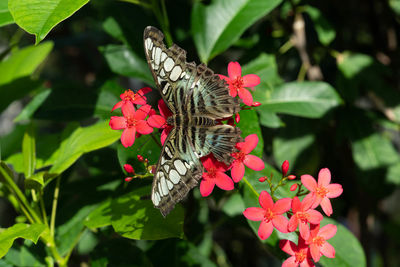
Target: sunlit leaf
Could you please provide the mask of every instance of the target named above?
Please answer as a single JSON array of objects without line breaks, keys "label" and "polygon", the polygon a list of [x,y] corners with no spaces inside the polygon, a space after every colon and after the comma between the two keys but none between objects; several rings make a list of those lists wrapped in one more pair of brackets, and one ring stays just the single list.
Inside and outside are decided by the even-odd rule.
[{"label": "sunlit leaf", "polygon": [[0,1],[0,27],[6,25],[13,23],[14,23],[13,16],[12,18],[11,14],[8,9],[8,1],[2,0],[4,1]]},{"label": "sunlit leaf", "polygon": [[319,9],[311,6],[305,6],[305,10],[311,18],[314,23],[315,29],[317,33],[319,41],[324,45],[329,45],[334,39],[336,35],[335,29],[332,26],[324,16]]}]

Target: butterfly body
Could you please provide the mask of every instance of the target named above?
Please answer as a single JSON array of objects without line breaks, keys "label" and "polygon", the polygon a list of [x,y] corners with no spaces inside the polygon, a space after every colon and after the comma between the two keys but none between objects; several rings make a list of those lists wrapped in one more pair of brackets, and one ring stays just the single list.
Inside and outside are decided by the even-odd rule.
[{"label": "butterfly body", "polygon": [[212,153],[216,159],[228,165],[232,162],[231,154],[235,149],[235,144],[241,140],[239,129],[229,125],[219,124],[217,120],[230,117],[241,109],[238,100],[230,96],[227,84],[205,65],[186,62],[186,51],[174,44],[168,49],[163,42],[164,35],[156,28],[149,26],[144,30],[144,47],[147,60],[157,86],[164,101],[173,114],[166,121],[172,128],[164,143],[160,157],[155,170],[151,198],[155,206],[160,209],[161,213],[165,216],[173,209],[174,205],[184,198],[191,189],[197,185],[202,176],[203,168],[200,158]]}]

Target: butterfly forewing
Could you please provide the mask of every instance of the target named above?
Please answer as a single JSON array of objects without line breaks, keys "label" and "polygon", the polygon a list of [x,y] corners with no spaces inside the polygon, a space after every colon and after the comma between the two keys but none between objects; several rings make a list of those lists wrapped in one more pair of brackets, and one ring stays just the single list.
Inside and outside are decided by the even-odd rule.
[{"label": "butterfly forewing", "polygon": [[241,140],[239,129],[229,125],[218,125],[216,120],[230,117],[241,109],[238,100],[230,96],[227,84],[216,75],[205,64],[186,63],[186,51],[174,44],[168,49],[163,42],[164,35],[154,27],[148,26],[144,32],[144,50],[152,74],[163,99],[173,114],[167,121],[170,125],[174,126],[167,138],[162,149],[161,155],[155,170],[152,191],[152,200],[155,206],[160,209],[161,213],[165,216],[171,211],[176,203],[183,199],[192,188],[197,185],[202,176],[203,170],[200,158],[211,153],[220,161],[229,164],[232,160],[231,154],[235,148],[235,144]]}]

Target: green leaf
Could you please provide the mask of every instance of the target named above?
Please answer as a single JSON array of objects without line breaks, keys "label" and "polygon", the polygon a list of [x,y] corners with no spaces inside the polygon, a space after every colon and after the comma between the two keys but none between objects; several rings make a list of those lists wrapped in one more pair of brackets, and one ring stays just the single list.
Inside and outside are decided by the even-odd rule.
[{"label": "green leaf", "polygon": [[51,89],[45,89],[36,95],[24,108],[14,120],[14,122],[16,122],[25,121],[30,119],[34,113],[41,105],[47,98],[51,92]]},{"label": "green leaf", "polygon": [[222,208],[223,211],[228,215],[232,217],[238,215],[242,214],[242,213],[245,209],[245,207],[242,196],[238,193],[234,193],[234,194],[229,197],[229,198],[224,204]]},{"label": "green leaf", "polygon": [[99,49],[105,57],[108,64],[112,71],[118,74],[125,76],[137,78],[150,85],[154,85],[154,81],[148,66],[144,59],[144,55],[141,57],[137,55],[130,49],[124,45],[108,45]]},{"label": "green leaf", "polygon": [[228,48],[239,39],[244,32],[259,19],[267,14],[281,2],[281,0],[216,0],[207,6],[197,0],[192,8],[191,29],[196,47],[200,58],[202,62],[206,63],[214,57]]},{"label": "green leaf", "polygon": [[321,227],[327,224],[333,224],[337,226],[337,232],[335,236],[327,241],[329,243],[335,248],[335,258],[329,258],[322,256],[319,263],[320,263],[324,266],[359,266],[361,267],[366,266],[366,258],[362,247],[360,243],[356,237],[345,227],[334,220],[328,218],[324,218],[321,223]]},{"label": "green leaf", "polygon": [[103,121],[94,125],[82,128],[80,127],[73,132],[69,137],[63,141],[59,149],[56,153],[58,153],[58,156],[55,160],[54,164],[48,173],[55,174],[60,174],[69,167],[83,154],[109,145],[119,139],[121,135],[121,131],[113,131],[109,126],[107,121]]},{"label": "green leaf", "polygon": [[240,112],[240,121],[238,125],[238,126],[242,132],[241,136],[244,138],[251,134],[257,134],[259,141],[256,147],[256,148],[250,153],[259,157],[262,157],[264,143],[263,141],[261,129],[259,124],[258,123],[258,118],[257,113],[253,110],[244,110]]},{"label": "green leaf", "polygon": [[400,0],[389,0],[389,5],[395,13],[399,16],[400,14]]},{"label": "green leaf", "polygon": [[4,261],[12,264],[12,266],[20,266],[41,267],[46,267],[45,262],[46,254],[43,248],[42,244],[35,245],[32,241],[28,240],[24,240],[23,244],[21,245],[17,243],[13,245],[5,256]]},{"label": "green leaf", "polygon": [[30,125],[24,135],[22,143],[22,150],[24,167],[24,171],[25,177],[30,177],[34,173],[36,162],[36,156],[35,137],[33,125]]},{"label": "green leaf", "polygon": [[345,77],[349,79],[353,78],[359,74],[366,68],[370,66],[374,63],[374,59],[371,56],[363,54],[352,53],[348,52],[345,52],[339,56],[338,61],[338,67]]},{"label": "green leaf", "polygon": [[322,82],[292,82],[281,85],[272,92],[263,92],[263,96],[262,105],[258,109],[259,113],[264,111],[281,113],[310,118],[320,118],[327,112],[340,104],[341,100],[337,92],[329,84]]},{"label": "green leaf", "polygon": [[35,243],[37,242],[39,238],[45,230],[46,226],[42,224],[34,224],[30,225],[20,223],[22,224],[17,224],[1,232],[0,233],[0,258],[4,257],[4,256],[8,251],[12,245],[15,239],[20,238],[28,239]]},{"label": "green leaf", "polygon": [[43,61],[51,51],[53,46],[53,42],[46,42],[42,44],[35,46],[29,46],[17,51],[13,53],[5,60],[0,63],[0,73],[2,74],[0,77],[0,85],[6,84],[16,79],[31,75]]},{"label": "green leaf", "polygon": [[62,21],[71,16],[79,9],[90,1],[88,0],[76,0],[72,1],[66,0],[55,0],[51,1],[43,0],[32,0],[28,1],[22,0],[9,0],[8,7],[16,23],[23,29],[29,33],[36,35],[36,44],[43,40],[53,27]]},{"label": "green leaf", "polygon": [[285,125],[284,123],[279,117],[276,113],[263,110],[260,110],[259,114],[259,118],[260,124],[266,127],[273,128],[277,128],[281,127]]},{"label": "green leaf", "polygon": [[377,168],[386,167],[400,161],[400,157],[390,141],[390,140],[378,133],[374,133],[364,137],[360,138],[352,142],[352,151],[354,160],[358,167],[362,170],[369,170]]},{"label": "green leaf", "polygon": [[112,199],[107,199],[102,203],[87,216],[84,221],[84,225],[89,228],[94,229],[106,226],[111,225],[111,207]]},{"label": "green leaf", "polygon": [[3,26],[13,23],[14,23],[14,21],[11,15],[11,14],[8,9],[8,1],[4,0],[2,1],[0,1],[0,27]]},{"label": "green leaf", "polygon": [[180,205],[176,205],[173,211],[164,218],[163,217],[158,209],[156,209],[150,199],[144,196],[149,196],[151,190],[150,186],[146,186],[131,192],[118,198],[114,199],[111,205],[112,213],[112,225],[115,231],[123,236],[131,239],[144,240],[156,240],[174,237],[183,238],[183,220],[184,216],[183,209]]},{"label": "green leaf", "polygon": [[[281,163],[285,160],[288,160],[291,164],[295,163],[297,158],[304,152],[304,150],[311,146],[315,141],[315,136],[312,134],[305,134],[305,135],[288,138],[278,136],[273,139],[273,147],[274,157],[277,163]],[[288,129],[289,132],[292,128]]]},{"label": "green leaf", "polygon": [[40,172],[32,175],[24,181],[26,190],[27,189],[34,189],[39,191],[44,185],[44,176],[45,172]]},{"label": "green leaf", "polygon": [[392,183],[398,185],[400,184],[400,162],[397,162],[389,167],[386,176],[386,181],[390,183]]},{"label": "green leaf", "polygon": [[325,18],[318,8],[317,10],[317,8],[310,6],[305,6],[305,10],[311,18],[314,24],[316,32],[317,32],[318,38],[321,43],[326,46],[330,44],[334,39],[336,35],[335,29],[332,26]]}]

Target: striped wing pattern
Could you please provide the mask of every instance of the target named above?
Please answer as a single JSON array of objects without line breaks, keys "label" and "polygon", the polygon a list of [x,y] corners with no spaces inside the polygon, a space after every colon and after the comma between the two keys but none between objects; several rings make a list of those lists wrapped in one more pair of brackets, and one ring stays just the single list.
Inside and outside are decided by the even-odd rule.
[{"label": "striped wing pattern", "polygon": [[197,66],[194,62],[186,63],[186,51],[174,44],[169,49],[163,44],[164,35],[157,29],[148,25],[144,32],[144,46],[146,57],[154,79],[163,99],[173,114],[166,122],[174,126],[167,138],[162,149],[161,154],[155,170],[151,198],[155,206],[160,209],[164,217],[172,210],[176,203],[182,200],[192,188],[196,186],[201,178],[203,172],[203,168],[200,158],[211,153],[220,161],[230,164],[232,160],[231,154],[235,148],[235,144],[241,140],[239,130],[229,125],[217,125],[216,120],[230,117],[241,109],[238,100],[230,96],[227,84],[216,75],[204,63]]}]

